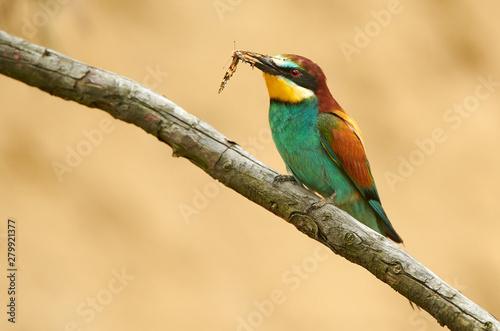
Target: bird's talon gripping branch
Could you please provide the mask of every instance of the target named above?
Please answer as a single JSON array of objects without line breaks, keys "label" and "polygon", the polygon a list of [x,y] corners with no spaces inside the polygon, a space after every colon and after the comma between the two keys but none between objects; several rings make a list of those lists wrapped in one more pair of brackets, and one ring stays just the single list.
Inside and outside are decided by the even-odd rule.
[{"label": "bird's talon gripping branch", "polygon": [[293,176],[289,175],[280,175],[282,174],[278,175],[274,178],[273,182],[276,183],[292,182],[297,183],[296,179]]},{"label": "bird's talon gripping branch", "polygon": [[336,195],[335,190],[332,195],[330,197],[323,199],[320,200],[311,204],[311,206],[307,209],[307,213],[308,213],[316,209],[318,209],[328,204],[331,204],[335,206],[335,201]]}]

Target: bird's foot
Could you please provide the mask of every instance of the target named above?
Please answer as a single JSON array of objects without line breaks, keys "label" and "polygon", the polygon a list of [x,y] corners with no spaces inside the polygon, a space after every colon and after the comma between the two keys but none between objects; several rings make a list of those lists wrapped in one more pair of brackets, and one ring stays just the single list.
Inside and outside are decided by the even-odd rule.
[{"label": "bird's foot", "polygon": [[336,194],[334,191],[333,194],[329,197],[318,201],[313,203],[307,210],[307,213],[311,212],[313,210],[318,209],[326,205],[326,204],[330,204],[335,205],[335,202]]},{"label": "bird's foot", "polygon": [[295,180],[294,176],[288,175],[282,175],[280,174],[275,177],[273,181],[275,183],[283,183],[289,181],[289,182],[293,182],[297,183],[296,178]]}]

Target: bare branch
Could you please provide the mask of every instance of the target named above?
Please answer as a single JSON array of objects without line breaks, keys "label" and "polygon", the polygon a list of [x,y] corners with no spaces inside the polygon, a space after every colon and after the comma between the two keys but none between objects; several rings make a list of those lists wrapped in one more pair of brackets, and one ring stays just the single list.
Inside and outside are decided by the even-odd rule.
[{"label": "bare branch", "polygon": [[102,109],[118,119],[136,125],[171,146],[175,156],[185,157],[220,182],[292,224],[300,231],[329,247],[332,251],[363,267],[404,296],[427,311],[442,325],[446,325],[452,330],[500,330],[500,323],[496,318],[444,282],[424,266],[395,244],[352,218],[346,213],[331,205],[307,213],[308,207],[319,198],[309,191],[290,182],[274,183],[277,173],[230,141],[208,124],[191,115],[174,103],[138,83],[107,71],[84,64],[53,51],[24,41],[0,31],[0,73],[40,89],[60,98],[77,102],[85,106]]}]

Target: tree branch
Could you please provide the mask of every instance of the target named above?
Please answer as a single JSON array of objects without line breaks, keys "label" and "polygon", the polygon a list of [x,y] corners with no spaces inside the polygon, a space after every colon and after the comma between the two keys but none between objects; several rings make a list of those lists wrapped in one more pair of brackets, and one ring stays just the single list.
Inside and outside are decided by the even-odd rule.
[{"label": "tree branch", "polygon": [[61,98],[74,101],[89,107],[102,109],[118,119],[138,126],[172,147],[174,155],[186,158],[217,180],[295,226],[298,230],[329,247],[332,251],[363,267],[404,296],[427,311],[442,325],[446,325],[452,330],[500,330],[500,323],[496,318],[444,282],[401,248],[382,236],[365,226],[334,206],[328,205],[308,213],[307,208],[319,198],[308,190],[289,182],[275,184],[274,179],[278,174],[219,133],[213,127],[190,114],[163,96],[131,80],[107,71],[84,64],[53,51],[24,41],[0,31],[0,73],[18,80]]}]

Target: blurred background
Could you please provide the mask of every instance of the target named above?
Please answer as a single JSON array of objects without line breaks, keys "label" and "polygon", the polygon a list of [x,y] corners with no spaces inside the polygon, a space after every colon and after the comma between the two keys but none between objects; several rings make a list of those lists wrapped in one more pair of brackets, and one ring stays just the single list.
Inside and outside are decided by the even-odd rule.
[{"label": "blurred background", "polygon": [[[271,139],[267,121],[268,95],[260,72],[242,63],[222,94],[216,94],[234,47],[268,54],[295,53],[314,59],[326,73],[333,96],[362,128],[371,166],[385,210],[405,243],[405,249],[448,283],[494,315],[500,316],[499,198],[500,56],[500,2],[491,0],[425,1],[396,0],[348,1],[272,1],[214,0],[200,1],[30,0],[18,1],[0,0],[0,29],[89,64],[135,80],[159,92],[211,125],[273,168],[284,173],[285,167]],[[6,256],[7,218],[15,218],[18,229],[18,319],[14,328],[2,310],[1,330],[394,330],[437,330],[442,329],[426,312],[412,309],[407,300],[363,269],[328,251],[279,218],[219,184],[185,159],[173,158],[171,148],[134,126],[113,119],[106,113],[60,99],[0,75],[0,250]],[[0,277],[2,307],[7,303],[7,279]]]}]

